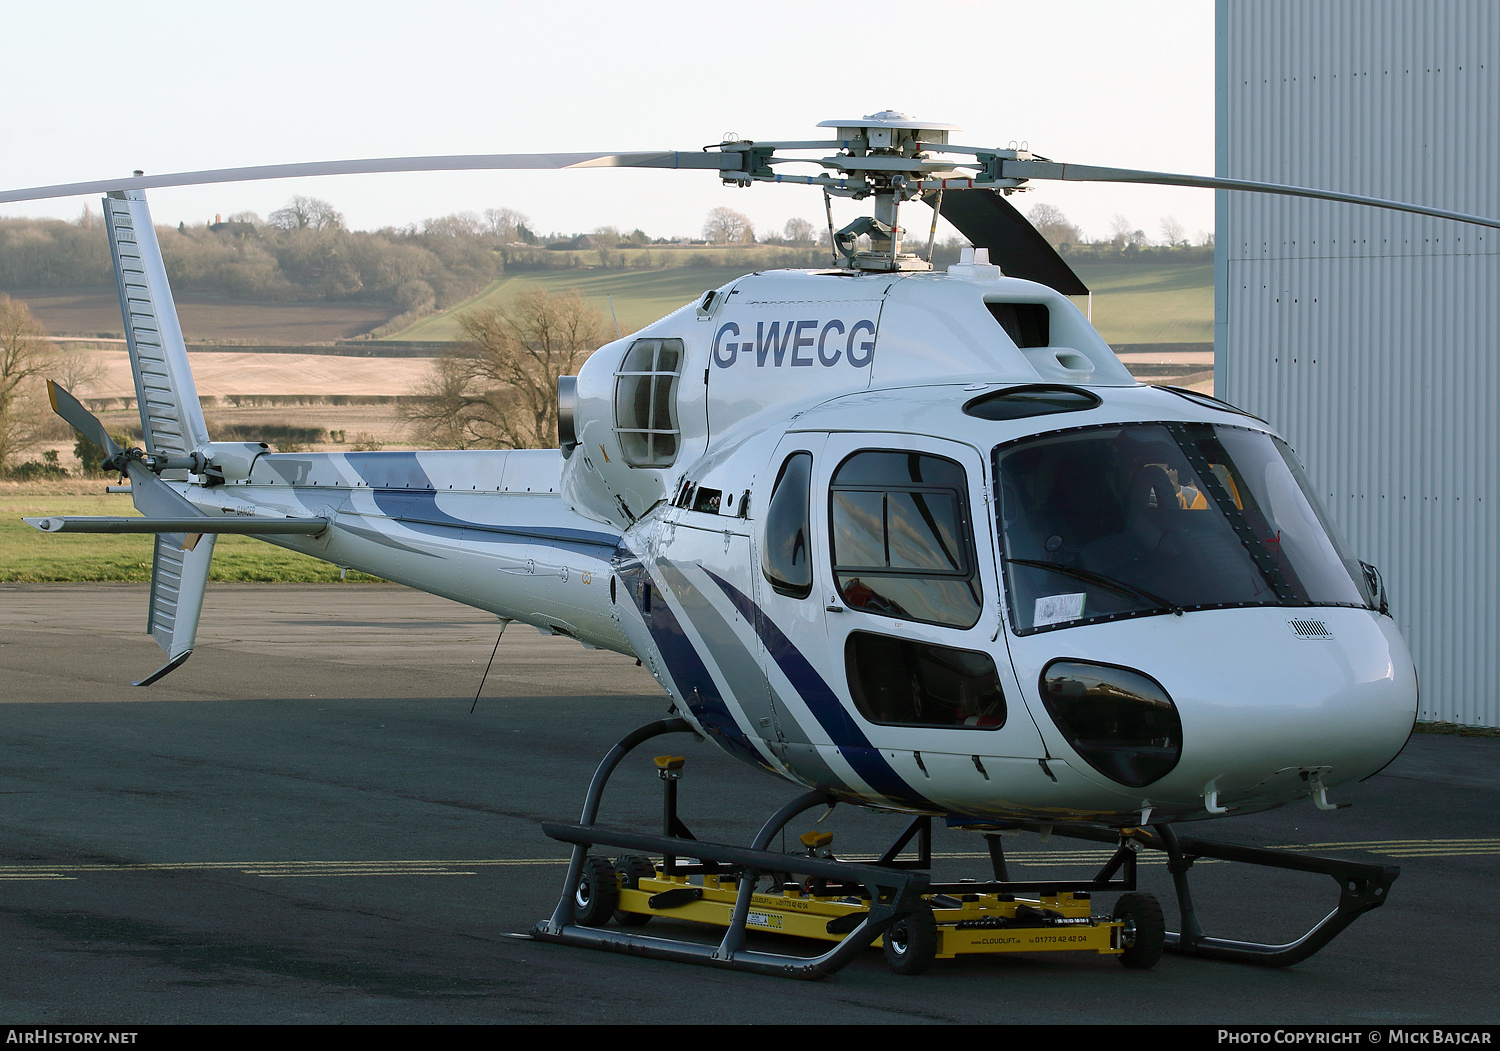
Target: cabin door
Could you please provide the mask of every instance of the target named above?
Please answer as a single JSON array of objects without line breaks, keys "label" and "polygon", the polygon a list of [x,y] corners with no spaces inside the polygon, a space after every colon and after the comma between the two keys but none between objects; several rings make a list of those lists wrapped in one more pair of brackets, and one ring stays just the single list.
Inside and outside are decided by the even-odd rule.
[{"label": "cabin door", "polygon": [[826,629],[825,676],[873,747],[909,758],[906,774],[914,787],[941,793],[939,769],[953,766],[951,781],[986,781],[995,776],[984,757],[1020,757],[1032,764],[1045,753],[1001,637],[1001,600],[984,460],[973,447],[919,435],[830,434],[816,471],[814,529],[819,539],[815,588]]}]

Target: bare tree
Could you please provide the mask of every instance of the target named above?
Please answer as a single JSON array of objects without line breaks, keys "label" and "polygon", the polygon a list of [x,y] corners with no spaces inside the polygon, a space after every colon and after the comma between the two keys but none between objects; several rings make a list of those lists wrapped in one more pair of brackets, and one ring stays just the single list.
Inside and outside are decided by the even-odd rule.
[{"label": "bare tree", "polygon": [[1160,221],[1160,228],[1162,232],[1165,244],[1169,246],[1175,246],[1186,243],[1187,237],[1185,228],[1181,222],[1174,216],[1169,215]]},{"label": "bare tree", "polygon": [[590,236],[590,240],[599,257],[601,267],[608,269],[619,262],[619,253],[615,250],[623,239],[619,229],[614,226],[600,226],[594,230]]},{"label": "bare tree", "polygon": [[418,399],[401,410],[417,440],[439,448],[464,449],[491,444],[483,440],[491,433],[489,417],[494,408],[486,397],[470,394],[477,385],[473,363],[458,351],[436,358],[429,373],[416,390]]},{"label": "bare tree", "polygon": [[1083,234],[1080,228],[1071,222],[1059,208],[1047,203],[1037,203],[1028,213],[1027,217],[1031,224],[1049,243],[1055,247],[1065,244],[1078,244],[1083,242]]},{"label": "bare tree", "polygon": [[296,194],[286,206],[271,213],[267,220],[270,225],[284,230],[301,229],[323,230],[328,229],[343,229],[344,217],[328,201]]},{"label": "bare tree", "polygon": [[816,231],[815,226],[809,221],[802,218],[793,218],[788,220],[783,231],[785,239],[790,243],[798,245],[805,245],[813,243]]},{"label": "bare tree", "polygon": [[580,292],[552,293],[538,287],[521,293],[506,306],[473,310],[460,318],[467,341],[438,360],[420,391],[421,400],[405,413],[418,440],[453,448],[554,448],[557,438],[557,376],[575,374],[590,354],[608,338],[602,314],[585,303]]},{"label": "bare tree", "polygon": [[424,220],[422,227],[423,233],[436,236],[456,238],[470,238],[479,236],[485,229],[485,225],[477,214],[471,211],[467,211]]},{"label": "bare tree", "polygon": [[706,240],[718,244],[727,244],[747,242],[754,239],[753,225],[747,216],[725,206],[719,206],[710,212],[705,222],[703,233]]},{"label": "bare tree", "polygon": [[1142,229],[1133,229],[1129,220],[1122,214],[1116,212],[1111,221],[1111,240],[1113,245],[1118,248],[1129,246],[1144,246],[1150,244],[1149,239]]},{"label": "bare tree", "polygon": [[510,243],[519,239],[518,229],[528,223],[528,218],[523,214],[508,208],[489,208],[482,213],[486,231],[503,243]]},{"label": "bare tree", "polygon": [[41,327],[34,319],[25,303],[0,294],[0,472],[9,469],[18,455],[37,442],[42,425],[47,421],[42,393],[43,383],[61,356],[56,346],[47,340]]}]

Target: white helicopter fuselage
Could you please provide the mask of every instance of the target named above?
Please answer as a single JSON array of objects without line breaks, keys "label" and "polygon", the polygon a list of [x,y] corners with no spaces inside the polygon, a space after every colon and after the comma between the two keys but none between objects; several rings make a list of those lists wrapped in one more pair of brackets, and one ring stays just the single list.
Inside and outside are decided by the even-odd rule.
[{"label": "white helicopter fuselage", "polygon": [[[1274,807],[1374,773],[1401,749],[1416,718],[1416,675],[1401,636],[1357,578],[1342,579],[1338,550],[1314,504],[1296,500],[1296,471],[1264,423],[1211,402],[1137,384],[1067,298],[979,263],[934,273],[775,272],[747,276],[592,356],[580,374],[564,451],[272,454],[252,445],[210,443],[223,485],[173,484],[206,514],[320,516],[331,523],[323,533],[271,541],[601,647],[639,656],[693,727],[734,755],[788,779],[861,804],[993,821],[1010,818],[1126,824],[1193,819]],[[1061,465],[1104,456],[1119,477],[1066,476]],[[1156,578],[1198,598],[1157,600]],[[1004,399],[1057,398],[1037,412]],[[1200,581],[1216,575],[1228,582],[1222,595]],[[1112,565],[1136,584],[1100,573]]]}]

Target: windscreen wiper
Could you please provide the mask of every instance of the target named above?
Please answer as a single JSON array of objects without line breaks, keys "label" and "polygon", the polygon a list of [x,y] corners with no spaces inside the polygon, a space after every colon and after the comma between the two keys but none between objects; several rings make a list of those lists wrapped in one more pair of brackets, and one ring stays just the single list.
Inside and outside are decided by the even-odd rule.
[{"label": "windscreen wiper", "polygon": [[1030,559],[1007,558],[1002,556],[1003,561],[1017,565],[1053,571],[1088,583],[1092,583],[1122,593],[1132,595],[1152,603],[1154,607],[1166,610],[1177,616],[1183,615],[1184,608],[1171,601],[1139,587],[1090,571],[1057,563]]}]

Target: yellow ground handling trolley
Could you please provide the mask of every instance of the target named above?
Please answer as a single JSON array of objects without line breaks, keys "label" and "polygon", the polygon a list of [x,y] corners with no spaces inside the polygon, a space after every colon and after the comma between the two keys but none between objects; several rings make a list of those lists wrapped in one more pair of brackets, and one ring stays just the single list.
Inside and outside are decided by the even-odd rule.
[{"label": "yellow ground handling trolley", "polygon": [[[537,939],[789,977],[824,979],[873,946],[881,947],[890,966],[900,974],[921,974],[936,960],[971,954],[1072,951],[1115,956],[1128,968],[1150,968],[1168,951],[1279,968],[1313,955],[1364,912],[1380,906],[1400,869],[1178,837],[1170,824],[1153,824],[1150,829],[1014,822],[1009,827],[1114,845],[1112,853],[1091,878],[1082,880],[1012,880],[995,825],[949,816],[949,824],[982,831],[989,846],[991,878],[939,883],[930,878],[932,815],[916,815],[879,858],[857,861],[837,859],[827,831],[803,835],[800,852],[773,851],[769,845],[798,815],[839,802],[826,792],[812,790],[786,804],[768,819],[748,847],[696,840],[677,815],[677,792],[685,761],[679,756],[658,756],[655,763],[663,788],[663,829],[658,836],[596,824],[603,789],[622,758],[640,743],[662,734],[692,731],[680,718],[646,724],[614,745],[595,772],[578,825],[543,824],[545,834],[574,846],[562,892],[553,914],[533,927]],[[1328,875],[1340,886],[1337,906],[1301,938],[1280,945],[1207,936],[1199,924],[1188,883],[1189,869],[1201,858]],[[1137,852],[1143,848],[1165,853],[1181,921],[1180,932],[1167,931],[1158,899],[1136,889]],[[803,952],[777,951],[747,944],[749,932],[785,935]],[[693,937],[681,923],[650,923],[654,918],[703,924],[724,931],[717,941]],[[1094,893],[1119,893],[1108,918],[1092,914]],[[829,945],[808,956],[805,939]]]},{"label": "yellow ground handling trolley", "polygon": [[[897,974],[923,974],[935,960],[976,953],[1078,951],[1117,956],[1127,967],[1151,967],[1161,955],[1165,936],[1163,913],[1154,896],[1135,892],[1135,842],[1123,834],[1111,859],[1092,880],[1022,882],[1010,881],[998,835],[989,835],[993,880],[935,884],[931,880],[931,816],[917,815],[881,857],[859,862],[840,860],[831,854],[832,834],[816,830],[801,837],[802,853],[770,852],[767,845],[798,814],[836,802],[823,792],[808,792],[773,815],[748,848],[697,841],[677,816],[677,790],[685,762],[678,756],[659,756],[655,761],[663,786],[663,835],[655,836],[593,824],[603,786],[619,757],[601,763],[579,826],[543,825],[548,836],[575,844],[564,893],[553,916],[535,927],[535,937],[625,952],[804,978],[825,978],[868,947],[879,946]],[[801,955],[748,948],[747,933],[770,933],[832,944],[821,954]],[[645,929],[654,917],[710,925],[726,932],[717,945]],[[1094,890],[1125,891],[1109,918],[1093,917],[1091,895]]]},{"label": "yellow ground handling trolley", "polygon": [[[890,967],[899,974],[922,974],[932,962],[962,955],[1019,952],[1082,951],[1115,956],[1127,967],[1151,967],[1162,954],[1165,918],[1153,895],[1133,892],[1121,896],[1110,919],[1094,918],[1090,892],[1047,888],[1032,899],[986,889],[976,882],[968,881],[921,895],[923,904],[896,922],[872,943],[881,946]],[[578,899],[580,924],[613,922],[637,927],[656,915],[728,928],[732,922],[741,876],[704,873],[693,875],[640,856],[624,856],[611,866],[607,859],[595,857],[586,863],[593,885]],[[842,941],[870,911],[860,886],[812,880],[782,882],[773,889],[751,893],[746,929],[830,942]],[[829,833],[808,833],[800,837],[812,857],[828,847]]]}]

